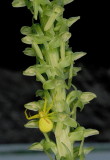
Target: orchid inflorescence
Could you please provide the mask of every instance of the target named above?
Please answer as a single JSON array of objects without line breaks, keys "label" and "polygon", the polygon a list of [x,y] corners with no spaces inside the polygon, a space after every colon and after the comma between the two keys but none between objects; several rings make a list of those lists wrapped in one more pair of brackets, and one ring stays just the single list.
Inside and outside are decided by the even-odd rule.
[{"label": "orchid inflorescence", "polygon": [[[29,120],[25,127],[30,128],[36,128],[40,130],[44,135],[44,139],[31,145],[29,149],[39,151],[43,151],[49,156],[50,160],[53,160],[54,158],[51,153],[55,155],[56,160],[85,160],[85,155],[89,153],[93,148],[89,147],[84,148],[84,141],[86,137],[98,134],[98,131],[93,129],[87,129],[81,126],[77,121],[77,108],[83,109],[85,105],[89,103],[92,99],[96,98],[96,94],[89,92],[83,92],[77,89],[72,83],[73,76],[74,78],[81,69],[81,68],[75,66],[75,61],[87,54],[84,52],[73,52],[69,45],[69,41],[71,34],[69,31],[69,27],[71,26],[80,19],[80,16],[76,17],[72,17],[68,19],[63,18],[64,6],[68,4],[74,0],[13,0],[12,4],[14,8],[15,7],[27,7],[31,12],[33,16],[32,21],[32,26],[23,26],[21,29],[21,33],[25,36],[21,39],[23,43],[30,45],[30,47],[28,47],[23,51],[25,55],[37,58],[36,59],[36,64],[29,67],[23,72],[23,75],[30,76],[35,76],[37,81],[42,82],[42,89],[36,91],[36,97],[39,97],[41,99],[31,102],[24,105],[26,109],[25,112],[25,117]],[[55,141],[51,138],[50,133],[54,134]],[[34,111],[36,113],[34,115],[30,115],[30,111]],[[76,142],[80,142],[80,146],[76,146]]]}]

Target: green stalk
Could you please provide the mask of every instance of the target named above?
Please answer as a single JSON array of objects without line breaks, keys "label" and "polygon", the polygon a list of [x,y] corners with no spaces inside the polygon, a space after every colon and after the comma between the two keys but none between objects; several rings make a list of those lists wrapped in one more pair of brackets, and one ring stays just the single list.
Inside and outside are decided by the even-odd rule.
[{"label": "green stalk", "polygon": [[[69,160],[71,160],[72,157],[72,160],[74,160],[73,157],[73,146],[72,146],[70,141],[69,138],[68,133],[69,135],[70,129],[69,127],[68,127],[64,129],[63,130],[64,126],[62,122],[58,122],[56,125],[55,131],[55,135],[56,139],[57,147],[60,158],[62,157],[66,157],[69,153],[71,155]],[[61,88],[59,88],[55,89],[52,93],[54,93],[54,97],[55,96],[57,100],[65,100],[66,96],[66,90]],[[67,149],[68,147],[68,151]]]}]

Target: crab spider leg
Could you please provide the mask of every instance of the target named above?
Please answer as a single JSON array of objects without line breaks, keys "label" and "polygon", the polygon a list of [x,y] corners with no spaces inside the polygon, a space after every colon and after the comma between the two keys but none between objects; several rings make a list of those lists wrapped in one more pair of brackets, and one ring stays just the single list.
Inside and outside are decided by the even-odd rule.
[{"label": "crab spider leg", "polygon": [[49,117],[51,115],[55,114],[55,112],[51,112],[53,113],[49,113],[48,116]]},{"label": "crab spider leg", "polygon": [[34,115],[30,117],[29,117],[27,113],[27,108],[24,113],[25,113],[25,117],[29,120],[33,119],[40,118],[39,114]]},{"label": "crab spider leg", "polygon": [[55,97],[54,97],[51,104],[50,103],[50,107],[47,109],[46,114],[47,112],[47,115],[53,106],[55,99]]},{"label": "crab spider leg", "polygon": [[45,99],[43,109],[44,112],[46,112],[47,101],[45,97]]},{"label": "crab spider leg", "polygon": [[45,99],[44,103],[43,110],[46,114],[48,114],[50,110],[53,106],[55,99],[56,96],[54,96],[54,97],[51,104],[50,103],[50,108],[49,106],[46,112],[47,104],[47,100],[48,99],[44,98]]},{"label": "crab spider leg", "polygon": [[53,102],[47,110],[46,113],[47,115],[51,109],[53,105]]},{"label": "crab spider leg", "polygon": [[31,117],[30,111],[29,113],[29,117]]}]

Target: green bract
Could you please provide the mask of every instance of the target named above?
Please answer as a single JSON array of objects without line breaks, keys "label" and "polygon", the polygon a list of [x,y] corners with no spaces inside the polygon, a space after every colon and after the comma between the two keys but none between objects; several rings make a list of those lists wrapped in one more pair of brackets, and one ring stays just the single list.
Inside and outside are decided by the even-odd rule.
[{"label": "green bract", "polygon": [[[87,104],[97,96],[93,93],[89,92],[82,92],[72,85],[72,81],[73,77],[77,75],[81,68],[75,65],[75,61],[86,55],[86,53],[81,51],[73,52],[69,45],[69,40],[72,35],[69,31],[69,27],[76,23],[80,18],[80,16],[72,17],[67,19],[63,17],[64,10],[64,6],[74,1],[75,0],[13,0],[12,4],[14,8],[15,7],[27,7],[31,12],[33,16],[32,25],[30,26],[24,26],[21,28],[21,32],[24,37],[22,38],[22,42],[29,46],[22,52],[28,56],[35,57],[37,62],[23,71],[23,75],[30,76],[35,76],[37,81],[41,82],[42,86],[42,89],[36,91],[36,96],[40,99],[28,103],[24,105],[26,109],[25,113],[26,117],[29,120],[25,125],[26,128],[38,128],[44,134],[44,138],[41,142],[37,142],[31,145],[29,149],[39,151],[43,151],[49,156],[50,160],[84,160],[86,155],[94,148],[83,148],[85,138],[93,135],[97,135],[99,132],[93,129],[86,129],[80,125],[77,121],[77,108],[83,109],[86,104]],[[55,139],[55,143],[51,138],[49,132],[53,132]],[[81,144],[76,148],[74,144],[78,141]],[[29,111],[35,112],[35,114],[28,116]],[[54,153],[55,159],[51,156],[52,151]],[[71,91],[69,90],[71,87]]]}]

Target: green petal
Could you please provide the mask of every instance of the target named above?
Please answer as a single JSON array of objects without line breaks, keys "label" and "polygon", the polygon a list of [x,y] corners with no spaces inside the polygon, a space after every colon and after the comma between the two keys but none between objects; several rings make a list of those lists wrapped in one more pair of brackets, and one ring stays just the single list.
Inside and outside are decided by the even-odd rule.
[{"label": "green petal", "polygon": [[43,151],[43,145],[41,143],[37,142],[35,143],[33,143],[29,148],[29,150],[42,151]]},{"label": "green petal", "polygon": [[60,68],[64,68],[70,66],[71,64],[71,60],[72,56],[70,55],[68,56],[64,57],[66,58],[61,59],[61,60],[58,65],[59,65]]},{"label": "green petal", "polygon": [[38,128],[38,120],[32,120],[30,121],[24,125],[26,128]]},{"label": "green petal", "polygon": [[82,52],[77,52],[73,53],[73,60],[77,60],[82,57],[86,55],[88,53]]},{"label": "green petal", "polygon": [[33,39],[32,36],[26,36],[22,38],[21,41],[26,44],[32,44]]},{"label": "green petal", "polygon": [[58,112],[63,112],[66,111],[64,112],[69,113],[70,110],[68,104],[63,100],[59,100],[61,101],[55,101],[55,103],[53,107],[53,111]]},{"label": "green petal", "polygon": [[92,147],[88,147],[84,148],[84,154],[86,154],[86,155],[90,153],[90,152],[94,150],[94,148]]},{"label": "green petal", "polygon": [[71,91],[67,96],[66,101],[69,105],[70,104],[77,98],[79,98],[79,96],[80,96],[82,92],[78,90],[73,90],[75,91]]},{"label": "green petal", "polygon": [[63,123],[68,126],[76,128],[77,126],[77,122],[72,118],[69,117],[65,119]]},{"label": "green petal", "polygon": [[12,2],[12,6],[15,7],[22,7],[26,6],[25,0],[15,0]]},{"label": "green petal", "polygon": [[64,5],[66,5],[74,1],[75,0],[64,0]]},{"label": "green petal", "polygon": [[70,140],[73,141],[81,141],[82,139],[90,136],[99,134],[99,131],[92,129],[86,129],[83,127],[78,127],[78,128],[74,130],[74,131],[69,134]]},{"label": "green petal", "polygon": [[[79,159],[79,151],[80,147],[74,147],[74,157],[75,159]],[[93,147],[87,147],[85,148],[84,149],[84,154],[86,155],[92,151],[93,149]]]},{"label": "green petal", "polygon": [[46,81],[43,85],[43,88],[47,90],[49,89],[53,89],[57,87],[61,87],[64,88],[65,86],[65,82],[63,80],[59,79],[52,79],[54,80],[50,80]]},{"label": "green petal", "polygon": [[65,42],[69,40],[71,36],[71,33],[70,32],[66,32],[61,36],[63,41]]},{"label": "green petal", "polygon": [[80,16],[76,17],[72,17],[67,20],[68,27],[69,27],[80,19]]},{"label": "green petal", "polygon": [[23,52],[24,54],[28,56],[33,56],[31,57],[36,56],[35,50],[32,48],[26,48]]},{"label": "green petal", "polygon": [[33,111],[37,111],[43,107],[44,101],[42,100],[38,100],[40,101],[34,102],[36,101],[28,103],[24,105],[25,108]]},{"label": "green petal", "polygon": [[23,70],[23,75],[30,76],[35,76],[36,74],[36,66],[35,65],[33,66],[28,67],[24,72]]},{"label": "green petal", "polygon": [[99,131],[94,129],[86,129],[84,133],[84,137],[88,137],[94,135],[98,135],[99,133]]},{"label": "green petal", "polygon": [[57,152],[56,144],[54,142],[50,141],[49,142],[45,141],[43,145],[44,150],[49,151],[47,150],[51,150],[50,149],[54,151],[54,153],[58,153]]},{"label": "green petal", "polygon": [[81,141],[84,136],[83,137],[84,133],[84,127],[78,127],[78,128],[73,131],[74,132],[69,133],[70,141],[73,141],[71,142],[76,141]]},{"label": "green petal", "polygon": [[87,103],[94,99],[95,97],[96,99],[96,95],[94,93],[90,92],[83,92],[80,98],[80,99],[83,103]]},{"label": "green petal", "polygon": [[20,31],[22,31],[20,32],[24,35],[28,35],[32,33],[32,31],[31,27],[27,26],[23,26]]}]

